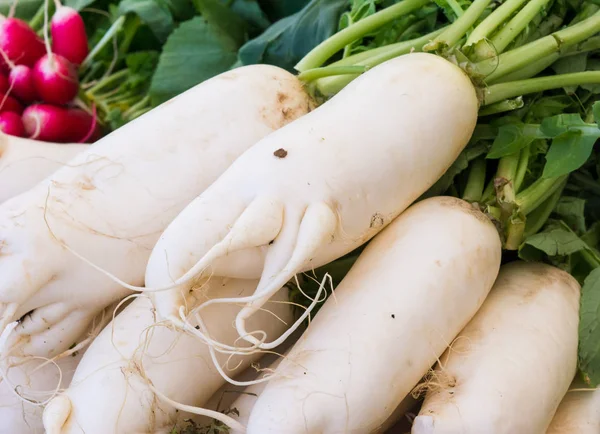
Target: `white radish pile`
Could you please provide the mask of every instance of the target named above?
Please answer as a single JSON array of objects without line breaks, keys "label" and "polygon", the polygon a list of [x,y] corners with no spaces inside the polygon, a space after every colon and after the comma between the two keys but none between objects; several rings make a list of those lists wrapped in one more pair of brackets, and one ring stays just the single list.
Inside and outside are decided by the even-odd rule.
[{"label": "white radish pile", "polygon": [[465,202],[454,198],[432,198],[419,203],[408,209],[370,243],[335,291],[335,297],[329,298],[307,330],[280,365],[255,404],[247,425],[247,434],[354,433],[368,433],[379,429],[480,307],[493,284],[500,266],[501,243],[494,225],[481,213]]},{"label": "white radish pile", "polygon": [[[466,74],[455,65],[435,55],[416,53],[388,61],[367,72],[314,111],[266,137],[239,157],[222,176],[175,218],[163,234],[153,251],[147,268],[146,286],[153,291],[177,284],[177,288],[153,294],[159,315],[185,328],[183,295],[193,279],[203,271],[217,275],[260,279],[254,297],[218,301],[232,303],[247,303],[235,320],[240,337],[264,349],[273,348],[285,338],[264,342],[249,334],[246,322],[266,301],[297,273],[331,262],[366,242],[388,224],[425,191],[445,172],[466,145],[474,129],[477,117],[478,102],[474,88]],[[369,110],[369,122],[364,123],[364,110]]]},{"label": "white radish pile", "polygon": [[[190,406],[203,406],[225,381],[212,363],[208,345],[201,345],[191,336],[168,327],[164,322],[157,321],[151,302],[147,297],[142,296],[136,299],[115,318],[92,343],[78,367],[72,383],[65,393],[53,400],[47,408],[45,415],[45,428],[48,433],[63,434],[123,434],[149,432],[171,427],[186,416],[155,394],[155,390],[169,399]],[[273,302],[253,318],[252,324],[272,337],[281,334],[292,319],[291,308],[287,302],[287,291],[281,291]],[[191,305],[215,297],[227,297],[250,294],[256,285],[256,281],[213,278],[204,284],[187,300]],[[215,338],[233,345],[238,336],[231,324],[240,308],[233,305],[206,308],[204,319],[208,330]],[[227,374],[232,376],[240,372],[260,357],[259,351],[248,355],[232,356],[225,354],[216,354],[219,364]]]},{"label": "white radish pile", "polygon": [[35,141],[11,136],[0,132],[0,203],[30,189],[57,170],[65,165],[79,153],[86,149],[89,145],[79,144],[60,144]]},{"label": "white radish pile", "polygon": [[505,265],[483,306],[461,333],[459,337],[441,359],[434,378],[446,379],[431,386],[412,428],[412,434],[544,433],[575,374],[577,364],[578,318],[580,291],[579,284],[566,272],[544,264],[515,262]]},{"label": "white radish pile", "polygon": [[583,381],[576,379],[571,385],[568,391],[562,400],[554,416],[546,434],[596,434],[600,432],[600,389],[590,389]]},{"label": "white radish pile", "polygon": [[83,332],[93,316],[106,306],[128,294],[128,290],[108,276],[106,272],[135,285],[142,285],[148,257],[161,232],[184,207],[215,180],[243,151],[268,134],[310,110],[312,101],[294,76],[277,67],[258,65],[236,69],[206,81],[131,122],[94,144],[32,189],[0,205],[0,235],[2,254],[0,258],[0,317],[2,326],[27,314],[9,338],[8,344],[14,348],[13,354],[50,356],[65,349],[64,345]]}]

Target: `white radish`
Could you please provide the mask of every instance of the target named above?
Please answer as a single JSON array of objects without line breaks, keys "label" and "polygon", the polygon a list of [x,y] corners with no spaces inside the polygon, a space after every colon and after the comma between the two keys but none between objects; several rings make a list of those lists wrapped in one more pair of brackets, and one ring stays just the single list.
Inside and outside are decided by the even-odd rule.
[{"label": "white radish", "polygon": [[304,335],[281,363],[255,404],[247,426],[247,434],[363,434],[377,431],[430,368],[482,304],[496,277],[500,266],[501,244],[496,228],[486,216],[462,200],[449,197],[435,197],[415,204],[402,214],[367,246],[348,273],[308,327]]},{"label": "white radish", "polygon": [[40,367],[44,360],[38,359],[26,361],[25,363],[7,369],[3,368],[3,373],[7,376],[0,383],[0,434],[44,434],[42,422],[43,402],[49,400],[56,391],[65,388],[69,383],[77,365],[83,354],[83,350],[66,356],[44,366]]},{"label": "white radish", "polygon": [[269,342],[260,342],[246,330],[246,320],[296,273],[318,267],[344,255],[367,241],[388,224],[438,179],[453,162],[471,137],[477,118],[478,102],[475,90],[468,77],[460,68],[435,55],[415,53],[388,61],[368,71],[314,111],[266,137],[247,151],[210,187],[180,213],[164,232],[152,253],[146,273],[146,287],[156,290],[168,287],[176,279],[176,288],[154,294],[158,313],[181,327],[185,309],[183,297],[193,278],[205,269],[216,275],[261,279],[253,297],[218,301],[248,303],[235,320],[238,333],[246,340],[268,350],[278,345],[288,336]]},{"label": "white radish", "polygon": [[412,434],[479,434],[483,433],[506,434],[522,433],[533,434],[545,433],[558,406],[575,374],[577,362],[578,322],[580,287],[574,278],[558,268],[538,263],[524,263],[519,261],[503,266],[494,287],[480,310],[460,334],[453,347],[446,352],[442,358],[435,377],[445,379],[429,390],[419,414],[413,423]]},{"label": "white radish", "polygon": [[61,167],[65,165],[79,153],[88,148],[90,145],[80,144],[63,144],[42,142],[8,135],[0,132],[0,203],[1,203],[30,189]]},{"label": "white radish", "polygon": [[568,391],[562,400],[554,416],[546,434],[596,434],[600,433],[600,389],[592,389],[579,379],[575,379]]},{"label": "white radish", "polygon": [[206,188],[245,150],[266,135],[310,110],[311,100],[296,77],[280,68],[266,65],[253,65],[226,72],[200,84],[145,114],[96,142],[34,188],[0,205],[0,326],[28,313],[8,342],[24,355],[51,355],[62,350],[61,345],[82,332],[97,311],[128,294],[129,290],[101,271],[106,271],[126,282],[141,286],[149,255],[160,234],[177,213]]},{"label": "white radish", "polygon": [[[212,363],[208,345],[198,344],[194,337],[158,321],[149,297],[140,296],[115,318],[92,343],[80,364],[68,389],[48,405],[45,414],[45,428],[48,434],[124,434],[157,432],[172,427],[186,415],[162,399],[155,391],[178,403],[202,407],[225,381]],[[269,334],[280,335],[292,318],[292,309],[287,302],[287,291],[281,291],[276,300],[253,318],[253,325]],[[186,299],[191,304],[211,298],[250,294],[256,285],[256,281],[213,278]],[[205,309],[204,321],[211,335],[233,345],[237,335],[232,322],[240,307],[232,304]],[[219,364],[228,375],[239,373],[262,354],[256,352],[249,355],[235,355],[229,360],[228,354],[216,354]]]}]

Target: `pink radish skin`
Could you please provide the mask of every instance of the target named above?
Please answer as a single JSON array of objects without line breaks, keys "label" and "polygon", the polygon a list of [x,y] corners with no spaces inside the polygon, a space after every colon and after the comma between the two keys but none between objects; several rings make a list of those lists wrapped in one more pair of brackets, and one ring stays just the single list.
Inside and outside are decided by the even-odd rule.
[{"label": "pink radish skin", "polygon": [[83,20],[77,11],[70,7],[60,6],[52,17],[51,24],[52,46],[52,52],[61,55],[76,65],[80,65],[88,55],[89,51],[87,37]]},{"label": "pink radish skin", "polygon": [[0,113],[8,112],[12,112],[16,113],[20,115],[22,114],[24,109],[22,105],[14,98],[3,93],[0,93]]},{"label": "pink radish skin", "polygon": [[6,134],[19,137],[25,137],[25,131],[23,123],[21,118],[18,114],[11,112],[0,113],[0,131]]},{"label": "pink radish skin", "polygon": [[63,57],[54,53],[44,55],[35,65],[33,71],[33,78],[35,89],[42,100],[47,103],[61,105],[69,103],[77,94],[79,85],[77,72],[73,64]]},{"label": "pink radish skin", "polygon": [[7,94],[10,86],[9,84],[9,81],[6,75],[2,74],[0,74],[0,93]]},{"label": "pink radish skin", "polygon": [[28,104],[37,100],[38,96],[33,79],[33,70],[29,67],[25,65],[17,65],[12,68],[8,78],[8,82],[12,87],[12,91],[17,98],[24,103]]},{"label": "pink radish skin", "polygon": [[23,114],[23,120],[26,136],[32,139],[62,143],[69,142],[75,143],[84,141],[89,143],[99,138],[100,130],[97,125],[91,133],[93,121],[93,117],[82,110],[78,109],[68,109],[47,104],[35,104],[28,107]]},{"label": "pink radish skin", "polygon": [[[14,18],[6,18],[1,20],[0,25],[0,48],[14,64],[33,66],[46,52],[43,40],[24,21]],[[7,72],[8,69],[5,61],[0,59],[0,62]]]}]

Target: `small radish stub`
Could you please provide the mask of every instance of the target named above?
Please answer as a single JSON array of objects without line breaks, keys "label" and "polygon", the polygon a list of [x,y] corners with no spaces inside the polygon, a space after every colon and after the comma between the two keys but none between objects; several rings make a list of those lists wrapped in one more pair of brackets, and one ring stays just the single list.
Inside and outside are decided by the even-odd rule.
[{"label": "small radish stub", "polygon": [[53,53],[42,56],[35,65],[33,71],[33,78],[35,89],[42,100],[47,103],[60,105],[69,103],[77,94],[79,85],[77,72],[73,64],[62,56]]},{"label": "small radish stub", "polygon": [[60,6],[56,11],[51,21],[52,52],[60,55],[67,59],[75,65],[80,65],[88,55],[89,51],[87,37],[83,20],[79,13],[75,9],[65,6]]},{"label": "small radish stub", "polygon": [[14,136],[23,137],[25,136],[25,131],[23,123],[21,118],[18,114],[11,112],[4,112],[0,114],[0,131],[6,134]]}]

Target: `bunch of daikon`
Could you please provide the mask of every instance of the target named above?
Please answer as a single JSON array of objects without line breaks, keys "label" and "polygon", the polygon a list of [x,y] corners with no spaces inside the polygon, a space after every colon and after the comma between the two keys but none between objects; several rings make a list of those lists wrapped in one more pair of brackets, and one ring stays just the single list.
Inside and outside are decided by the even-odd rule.
[{"label": "bunch of daikon", "polygon": [[[413,403],[410,394],[427,393],[412,429],[414,433],[491,432],[545,432],[576,372],[579,284],[566,273],[544,264],[509,264],[500,269],[503,238],[489,216],[464,200],[440,196],[416,202],[452,165],[471,140],[481,108],[499,107],[508,99],[570,84],[600,82],[598,72],[500,82],[528,64],[537,68],[562,47],[578,43],[600,31],[600,14],[494,58],[481,59],[475,72],[457,55],[479,47],[519,6],[499,7],[473,28],[490,1],[477,0],[454,23],[428,38],[369,54],[369,71],[362,65],[321,66],[345,46],[394,19],[428,3],[424,0],[404,0],[343,30],[310,52],[298,65],[299,77],[273,66],[245,66],[214,77],[144,115],[84,149],[47,147],[39,153],[30,141],[4,137],[3,168],[43,161],[39,178],[20,178],[19,187],[4,190],[0,210],[0,327],[13,325],[0,352],[1,372],[17,369],[34,359],[55,363],[69,355],[69,348],[91,341],[66,390],[57,390],[52,400],[27,400],[26,405],[44,406],[43,424],[47,433],[167,433],[191,413],[217,420],[234,431],[254,433],[365,433],[385,430]],[[311,314],[329,289],[323,280],[300,315],[293,317],[287,284],[299,274],[331,263],[368,243],[356,263],[312,321]],[[208,400],[225,384],[262,389],[255,403],[242,394],[244,415],[206,409]],[[242,380],[236,376],[266,352],[279,352],[308,318],[309,326],[276,368],[257,378]],[[101,332],[80,338],[104,309],[118,303],[114,318]],[[341,72],[345,82],[317,81],[321,94],[335,95],[318,106],[306,83]],[[533,185],[527,210],[535,210],[554,190]],[[487,78],[496,84],[482,86],[479,75],[489,67]],[[533,382],[531,372],[543,372],[543,380]],[[440,53],[405,53],[426,48]]]}]

